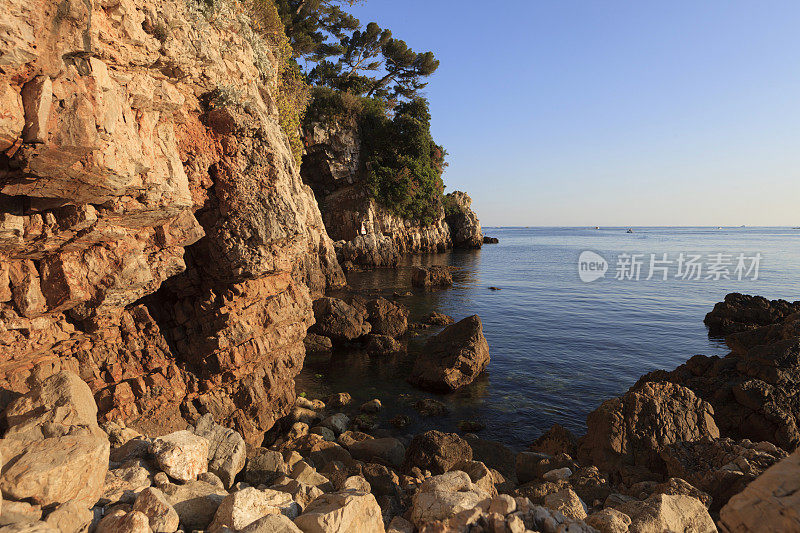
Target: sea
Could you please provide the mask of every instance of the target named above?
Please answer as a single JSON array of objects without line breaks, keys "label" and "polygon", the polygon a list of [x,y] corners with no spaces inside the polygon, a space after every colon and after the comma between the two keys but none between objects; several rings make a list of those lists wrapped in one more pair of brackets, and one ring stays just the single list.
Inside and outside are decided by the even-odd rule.
[{"label": "sea", "polygon": [[[774,299],[800,300],[800,229],[785,227],[693,227],[579,228],[570,227],[484,228],[484,235],[499,238],[499,244],[486,244],[480,250],[408,256],[398,268],[349,273],[349,287],[367,296],[385,296],[409,308],[412,323],[433,310],[461,319],[477,313],[481,319],[492,358],[487,370],[471,384],[451,394],[433,394],[418,390],[405,381],[428,336],[442,330],[438,328],[407,336],[408,352],[391,357],[370,357],[357,345],[341,348],[326,356],[309,356],[297,381],[297,391],[315,399],[336,392],[349,392],[357,404],[377,397],[383,402],[379,425],[403,436],[431,429],[457,432],[460,421],[476,421],[486,426],[477,435],[520,451],[557,422],[580,436],[585,432],[587,415],[604,401],[625,393],[643,374],[658,369],[672,370],[695,354],[724,357],[728,352],[723,339],[710,337],[702,318],[731,291]],[[454,286],[445,290],[425,291],[411,287],[412,266],[447,265],[454,267]],[[448,414],[423,418],[411,406],[421,398],[433,398],[446,404]],[[399,414],[410,416],[410,426],[395,430],[387,421]]]}]

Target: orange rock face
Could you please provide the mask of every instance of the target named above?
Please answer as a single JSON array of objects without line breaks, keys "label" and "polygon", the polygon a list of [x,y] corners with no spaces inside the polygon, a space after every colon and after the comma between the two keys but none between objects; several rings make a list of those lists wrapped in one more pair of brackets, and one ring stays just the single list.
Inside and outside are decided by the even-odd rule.
[{"label": "orange rock face", "polygon": [[[3,0],[7,30],[0,34],[0,261],[0,389],[0,408],[16,393],[26,392],[30,371],[51,372],[64,368],[77,372],[92,387],[102,417],[145,426],[209,412],[243,433],[250,443],[259,444],[264,433],[294,400],[293,379],[304,361],[303,336],[313,320],[310,296],[345,281],[310,189],[304,186],[277,120],[275,60],[267,46],[234,19],[203,13],[180,0],[153,3],[128,0],[99,3]],[[221,107],[209,102],[223,89],[234,95]]]}]

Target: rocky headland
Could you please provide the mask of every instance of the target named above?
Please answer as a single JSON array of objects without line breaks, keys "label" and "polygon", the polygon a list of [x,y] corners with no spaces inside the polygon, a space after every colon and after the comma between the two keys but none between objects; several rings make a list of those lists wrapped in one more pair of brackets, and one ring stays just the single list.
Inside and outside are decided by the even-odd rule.
[{"label": "rocky headland", "polygon": [[459,190],[446,195],[447,213],[443,206],[432,224],[424,224],[417,220],[400,217],[378,203],[368,192],[358,124],[328,124],[313,123],[306,128],[306,150],[301,167],[302,179],[314,190],[326,229],[334,241],[340,263],[346,270],[362,267],[395,267],[403,254],[439,252],[452,248],[480,248],[484,242],[480,222],[471,208],[471,198]]}]

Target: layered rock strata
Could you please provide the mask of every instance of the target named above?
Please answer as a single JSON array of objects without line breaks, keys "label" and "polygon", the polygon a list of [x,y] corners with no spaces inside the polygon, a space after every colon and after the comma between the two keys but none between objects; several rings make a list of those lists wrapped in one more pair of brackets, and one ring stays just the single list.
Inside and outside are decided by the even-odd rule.
[{"label": "layered rock strata", "polygon": [[292,379],[303,363],[303,336],[313,320],[311,297],[344,280],[310,189],[303,184],[277,117],[277,60],[240,14],[181,0],[152,3],[25,2],[6,0],[0,40],[0,151],[0,307],[0,386],[17,394],[28,390],[26,379],[35,365],[50,372],[66,368],[78,371],[96,396],[102,418],[180,422],[179,405],[186,417],[211,411],[218,420],[239,429],[254,444],[294,400]]}]

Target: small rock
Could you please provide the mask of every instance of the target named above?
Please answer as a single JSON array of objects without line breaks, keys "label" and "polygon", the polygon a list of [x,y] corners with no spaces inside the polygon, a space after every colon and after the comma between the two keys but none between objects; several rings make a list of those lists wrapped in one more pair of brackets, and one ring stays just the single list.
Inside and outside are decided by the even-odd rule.
[{"label": "small rock", "polygon": [[326,401],[328,407],[336,408],[345,406],[349,404],[352,400],[350,394],[346,393],[338,393],[329,397]]},{"label": "small rock", "polygon": [[310,355],[324,353],[329,353],[332,349],[332,342],[330,338],[312,333],[309,333],[304,340],[304,344],[306,349],[306,353]]},{"label": "small rock", "polygon": [[199,474],[197,480],[207,483],[211,485],[225,489],[225,485],[220,478],[216,475],[210,472],[206,472]]},{"label": "small rock", "polygon": [[319,435],[326,441],[331,442],[336,440],[336,434],[332,430],[327,427],[320,426],[316,426],[310,429],[310,433],[314,434]]},{"label": "small rock", "polygon": [[460,431],[474,433],[481,431],[487,427],[482,422],[473,420],[460,420],[457,425]]},{"label": "small rock", "polygon": [[413,404],[413,408],[421,415],[426,417],[437,416],[443,416],[449,412],[445,404],[437,400],[429,399],[425,398],[417,401]]},{"label": "small rock", "polygon": [[451,316],[434,311],[433,311],[422,319],[422,323],[427,325],[436,326],[445,326],[455,323],[454,319]]},{"label": "small rock", "polygon": [[152,533],[149,523],[148,517],[142,513],[137,511],[128,512],[118,509],[105,516],[99,523],[95,533]]},{"label": "small rock", "polygon": [[556,469],[551,470],[543,474],[542,478],[547,481],[551,481],[554,482],[569,479],[572,474],[572,469],[565,467],[564,468]]},{"label": "small rock", "polygon": [[400,414],[402,415],[397,415],[388,421],[393,426],[399,429],[402,429],[408,426],[412,422],[409,416]]},{"label": "small rock", "polygon": [[337,413],[324,419],[321,423],[321,425],[330,429],[337,435],[341,434],[348,430],[350,424],[350,420],[344,413]]},{"label": "small rock", "polygon": [[353,491],[367,493],[371,492],[371,486],[364,477],[360,476],[351,476],[346,479],[343,484],[341,490],[346,491]]},{"label": "small rock", "polygon": [[222,501],[229,494],[225,490],[201,481],[191,481],[182,485],[178,485],[169,483],[161,487],[169,502],[178,514],[181,523],[187,531],[207,529]]},{"label": "small rock", "polygon": [[288,475],[289,468],[284,459],[283,455],[279,452],[271,450],[262,449],[258,454],[248,460],[245,468],[244,479],[249,483],[253,485],[258,485],[262,484],[269,485],[273,483],[275,479],[282,475]]},{"label": "small rock", "polygon": [[429,431],[415,436],[407,448],[403,468],[407,473],[413,466],[425,470],[429,470],[435,474],[442,474],[452,469],[454,465],[462,461],[472,461],[472,449],[468,443],[456,434],[450,434],[437,431]]},{"label": "small rock", "polygon": [[595,528],[601,533],[625,533],[629,531],[629,527],[631,523],[631,519],[627,515],[612,508],[606,508],[591,514],[584,520],[588,525]]},{"label": "small rock", "polygon": [[361,411],[367,413],[374,413],[378,412],[382,409],[382,405],[380,399],[374,399],[369,401],[368,401],[361,405],[360,408]]},{"label": "small rock", "polygon": [[400,353],[404,351],[402,343],[392,337],[385,335],[370,334],[366,338],[366,344],[365,349],[368,354],[374,356],[382,356]]},{"label": "small rock", "polygon": [[405,447],[400,441],[394,438],[381,438],[379,439],[371,439],[353,443],[349,446],[349,450],[354,459],[370,463],[379,463],[394,467],[400,467],[403,463],[405,456]]},{"label": "small rock", "polygon": [[246,447],[244,439],[238,432],[215,423],[212,415],[206,414],[197,422],[195,434],[207,440],[209,448],[208,457],[208,470],[218,476],[227,487],[231,487],[236,476],[244,467],[246,459]]},{"label": "small rock", "polygon": [[555,493],[549,494],[544,498],[544,503],[545,507],[561,512],[564,516],[578,520],[582,520],[587,517],[586,507],[575,492],[569,488],[565,488]]},{"label": "small rock", "polygon": [[497,513],[504,516],[516,511],[516,502],[512,496],[504,494],[493,497],[489,505],[488,512],[491,513]]},{"label": "small rock", "polygon": [[74,502],[68,502],[60,505],[47,516],[46,521],[47,525],[62,533],[81,533],[87,531],[93,518],[93,513],[81,504]]}]

